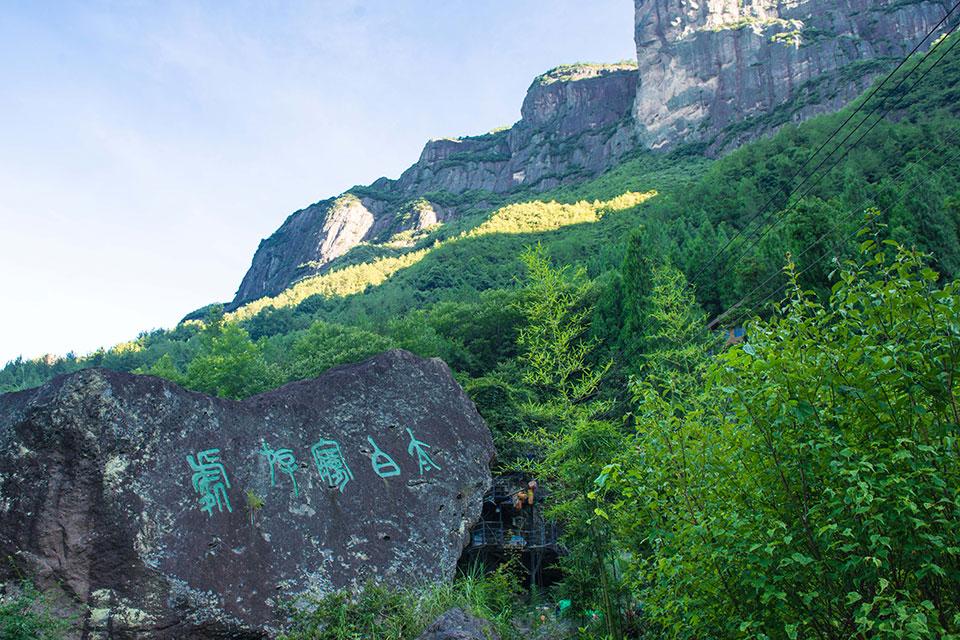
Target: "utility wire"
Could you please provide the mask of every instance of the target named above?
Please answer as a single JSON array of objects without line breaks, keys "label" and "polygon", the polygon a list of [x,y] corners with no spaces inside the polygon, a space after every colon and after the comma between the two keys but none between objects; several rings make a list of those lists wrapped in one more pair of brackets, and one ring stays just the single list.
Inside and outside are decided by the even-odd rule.
[{"label": "utility wire", "polygon": [[[905,97],[911,93],[934,67],[937,66],[957,43],[959,39],[953,41],[947,49],[929,66],[924,71],[918,79],[912,84],[908,90],[900,95],[895,105],[889,109],[885,110],[875,122],[852,144],[843,153],[817,180],[815,184],[808,188],[808,189],[801,198],[806,196],[814,187],[822,181],[837,164],[847,157],[852,150],[862,141],[885,116],[891,109],[899,105]],[[812,177],[823,165],[863,124],[872,115],[878,110],[905,81],[912,74],[925,63],[934,51],[938,49],[943,40],[942,38],[930,50],[926,52],[921,60],[901,78],[888,95],[883,98],[881,103],[876,105],[840,143],[831,151],[803,181],[788,194],[788,203],[791,196]],[[718,251],[705,267],[698,271],[694,277],[687,282],[689,287],[694,287],[699,276],[704,273],[707,267],[714,262],[719,255],[739,236],[749,227],[750,222],[758,216],[759,214],[754,214],[745,226]],[[929,36],[936,31],[951,14],[960,6],[960,2],[957,2],[949,12],[943,18],[914,49],[915,52]],[[867,100],[878,91],[874,90],[868,96],[847,119],[828,139],[835,137],[846,123],[850,121],[855,114],[866,105]],[[748,245],[746,249],[739,254],[733,266],[743,257],[752,246],[756,244],[766,236],[778,223],[769,226],[756,241]],[[707,326],[711,327],[724,318],[735,308],[744,302],[746,298],[742,299],[732,307],[709,323]],[[795,207],[800,200],[794,202],[794,204],[780,212],[783,220],[788,212]],[[893,73],[892,71],[877,88],[883,85],[896,72],[896,68]],[[956,24],[945,35],[944,39],[953,33],[957,28]],[[816,153],[825,146],[826,142],[820,146],[815,154],[810,157],[804,166],[814,157]],[[631,358],[639,347],[635,347],[627,356]],[[909,59],[909,54],[897,68],[901,68],[905,62]],[[808,251],[812,247],[807,247],[804,252]],[[774,277],[779,274],[774,274],[768,281]],[[728,264],[724,264],[725,272]],[[794,177],[800,173],[796,172]]]},{"label": "utility wire", "polygon": [[[724,312],[720,314],[707,324],[707,328],[711,329],[721,321],[748,298],[780,275],[780,271],[772,274],[763,282],[758,285],[739,301]],[[915,164],[922,161],[932,153],[939,150],[949,143],[955,143],[954,138],[958,131],[950,130],[946,138],[942,140],[935,146],[930,148],[917,160],[911,162],[910,164]],[[796,256],[791,258],[798,260],[832,234],[833,228],[823,234]],[[847,214],[840,218],[839,224],[845,222],[856,213],[860,213],[860,209],[852,208]],[[887,206],[887,211],[902,201],[910,191],[906,191],[893,205]],[[894,180],[898,180],[909,170],[909,165],[903,168]],[[799,273],[807,272],[809,266]],[[959,151],[958,153],[952,155],[960,155]]]},{"label": "utility wire", "polygon": [[[939,58],[928,66],[916,81],[912,84],[908,90],[901,95],[893,106],[878,117],[855,142],[850,145],[837,159],[793,204],[782,210],[771,214],[780,218],[764,228],[760,235],[746,245],[733,261],[724,265],[733,268],[779,224],[786,219],[786,214],[793,210],[800,201],[812,192],[835,167],[846,158],[855,147],[883,120],[885,115],[900,105],[904,98],[912,92],[923,80],[930,71],[960,42],[960,37],[953,40]],[[819,167],[813,171],[818,171]],[[867,120],[864,119],[861,124]],[[857,130],[854,129],[851,134]]]},{"label": "utility wire", "polygon": [[[700,330],[685,341],[680,348],[684,348],[694,340],[698,338],[701,331],[709,331],[736,309],[740,307],[753,295],[781,273],[777,272],[752,290],[728,309],[703,326]],[[916,182],[912,187],[905,190],[896,201],[886,207],[881,213],[887,213],[902,202],[910,194],[916,192],[919,186],[928,182],[930,178],[924,178]],[[825,254],[797,273],[798,278],[828,258],[836,258],[835,255]],[[806,247],[799,255],[803,255],[826,238],[830,234],[828,232]],[[776,288],[755,304],[761,305],[780,292],[780,287]],[[946,156],[948,161],[960,160],[960,148]],[[856,238],[865,227],[860,224],[847,238]],[[939,144],[925,153],[925,157],[946,143],[946,139]],[[737,317],[737,321],[742,320],[750,310],[746,310]],[[843,218],[845,220],[858,210],[854,209]],[[906,167],[901,171],[901,175],[907,171]],[[945,167],[950,162],[944,162]],[[942,171],[942,167],[936,171]]]},{"label": "utility wire", "polygon": [[[788,184],[793,182],[813,160],[843,129],[867,104],[872,97],[901,69],[920,48],[948,19],[960,5],[959,0],[944,16],[880,83],[870,91],[866,97],[851,113],[844,121],[802,164],[791,177]],[[753,221],[765,210],[772,205],[777,196],[782,193],[784,189],[780,189],[770,196],[767,200],[727,242],[690,280],[694,283],[732,243],[749,228]],[[930,51],[924,57],[912,70],[905,74],[893,89],[894,92],[915,69],[921,65]],[[849,135],[834,148],[810,175],[816,172],[823,164],[849,137]],[[787,194],[787,203],[792,196],[808,179],[809,175]],[[877,107],[872,110],[851,133],[856,131],[862,123],[874,113]]]}]

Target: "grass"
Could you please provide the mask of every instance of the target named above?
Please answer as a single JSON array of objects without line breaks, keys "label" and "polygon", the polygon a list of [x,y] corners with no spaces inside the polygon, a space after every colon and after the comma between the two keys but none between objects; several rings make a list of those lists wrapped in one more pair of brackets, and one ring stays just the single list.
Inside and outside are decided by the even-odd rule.
[{"label": "grass", "polygon": [[297,305],[312,296],[319,295],[327,298],[342,297],[364,292],[371,287],[376,287],[401,270],[411,267],[445,245],[496,234],[527,234],[554,231],[568,226],[599,222],[605,214],[628,210],[640,205],[657,195],[655,190],[644,192],[629,191],[607,200],[584,201],[568,204],[553,201],[545,202],[540,200],[507,205],[494,211],[487,220],[472,229],[461,232],[458,236],[397,256],[378,258],[372,261],[352,265],[303,279],[277,295],[264,297],[246,304],[225,316],[228,321],[239,321],[251,318],[268,307],[279,308]]},{"label": "grass", "polygon": [[23,581],[17,584],[7,584],[6,593],[0,596],[0,640],[60,640],[65,638],[73,623],[73,619],[66,619],[53,610],[53,605],[48,595],[40,592],[30,581]]},{"label": "grass", "polygon": [[417,589],[398,589],[371,582],[357,593],[342,591],[317,598],[301,598],[288,604],[291,614],[291,625],[280,640],[408,640],[416,637],[440,615],[451,608],[459,607],[491,623],[503,640],[520,639],[513,622],[526,612],[520,600],[522,589],[512,565],[508,563],[487,574],[479,565],[474,565],[452,582],[427,586]]},{"label": "grass", "polygon": [[596,63],[584,62],[561,65],[549,70],[534,79],[534,84],[545,85],[563,81],[574,81],[584,76],[589,77],[608,72],[627,70],[636,70],[638,66],[636,60],[624,60],[614,63]]}]

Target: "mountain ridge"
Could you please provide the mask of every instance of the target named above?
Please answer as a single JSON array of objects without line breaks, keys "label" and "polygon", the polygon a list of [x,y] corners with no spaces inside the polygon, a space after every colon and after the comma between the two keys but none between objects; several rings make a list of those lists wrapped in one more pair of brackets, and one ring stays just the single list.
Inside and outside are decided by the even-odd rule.
[{"label": "mountain ridge", "polygon": [[266,295],[275,295],[298,280],[325,272],[335,260],[362,242],[386,242],[394,233],[415,232],[464,216],[464,208],[449,203],[451,197],[475,191],[496,195],[520,189],[537,193],[603,172],[636,147],[629,113],[635,92],[637,71],[628,64],[583,64],[560,66],[534,79],[521,108],[521,119],[511,127],[487,134],[427,141],[418,161],[396,179],[380,178],[367,187],[353,187],[337,197],[325,199],[291,214],[271,237],[262,241],[229,309]]},{"label": "mountain ridge", "polygon": [[427,141],[418,160],[396,179],[382,178],[292,213],[272,236],[261,242],[228,310],[267,296],[274,296],[303,279],[328,272],[357,248],[397,246],[397,240],[420,238],[480,210],[493,211],[505,194],[538,193],[594,177],[641,149],[667,150],[686,145],[711,157],[731,151],[747,141],[772,133],[788,122],[797,122],[841,108],[887,71],[947,14],[948,0],[846,0],[840,4],[823,0],[747,1],[719,0],[690,4],[674,0],[635,0],[637,62],[561,65],[535,78],[523,101],[520,120],[511,127],[481,135]]}]

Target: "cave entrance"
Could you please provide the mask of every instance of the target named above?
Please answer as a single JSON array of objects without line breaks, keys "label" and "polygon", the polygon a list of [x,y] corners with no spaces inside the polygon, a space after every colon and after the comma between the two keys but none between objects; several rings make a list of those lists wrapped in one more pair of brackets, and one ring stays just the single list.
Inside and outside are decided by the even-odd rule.
[{"label": "cave entrance", "polygon": [[531,591],[552,585],[561,578],[556,563],[563,551],[559,542],[557,524],[544,518],[542,505],[547,494],[545,489],[537,484],[533,477],[520,472],[494,476],[492,487],[484,497],[480,519],[471,531],[470,538],[458,564],[465,570],[478,562],[487,570],[491,570],[516,557],[525,572],[525,582]]}]

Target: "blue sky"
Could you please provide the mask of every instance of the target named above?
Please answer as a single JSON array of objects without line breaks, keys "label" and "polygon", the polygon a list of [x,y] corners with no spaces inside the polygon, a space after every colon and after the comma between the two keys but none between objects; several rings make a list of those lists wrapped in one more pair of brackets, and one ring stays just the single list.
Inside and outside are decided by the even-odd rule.
[{"label": "blue sky", "polygon": [[230,300],[261,238],[268,236],[293,210],[383,176],[395,177],[416,159],[428,138],[480,133],[517,121],[523,95],[535,75],[561,63],[634,58],[632,0],[417,0],[285,2],[36,2],[25,0],[0,5],[0,322],[0,361],[49,353],[86,352],[135,337],[142,330],[173,326],[186,312],[210,302]]}]

